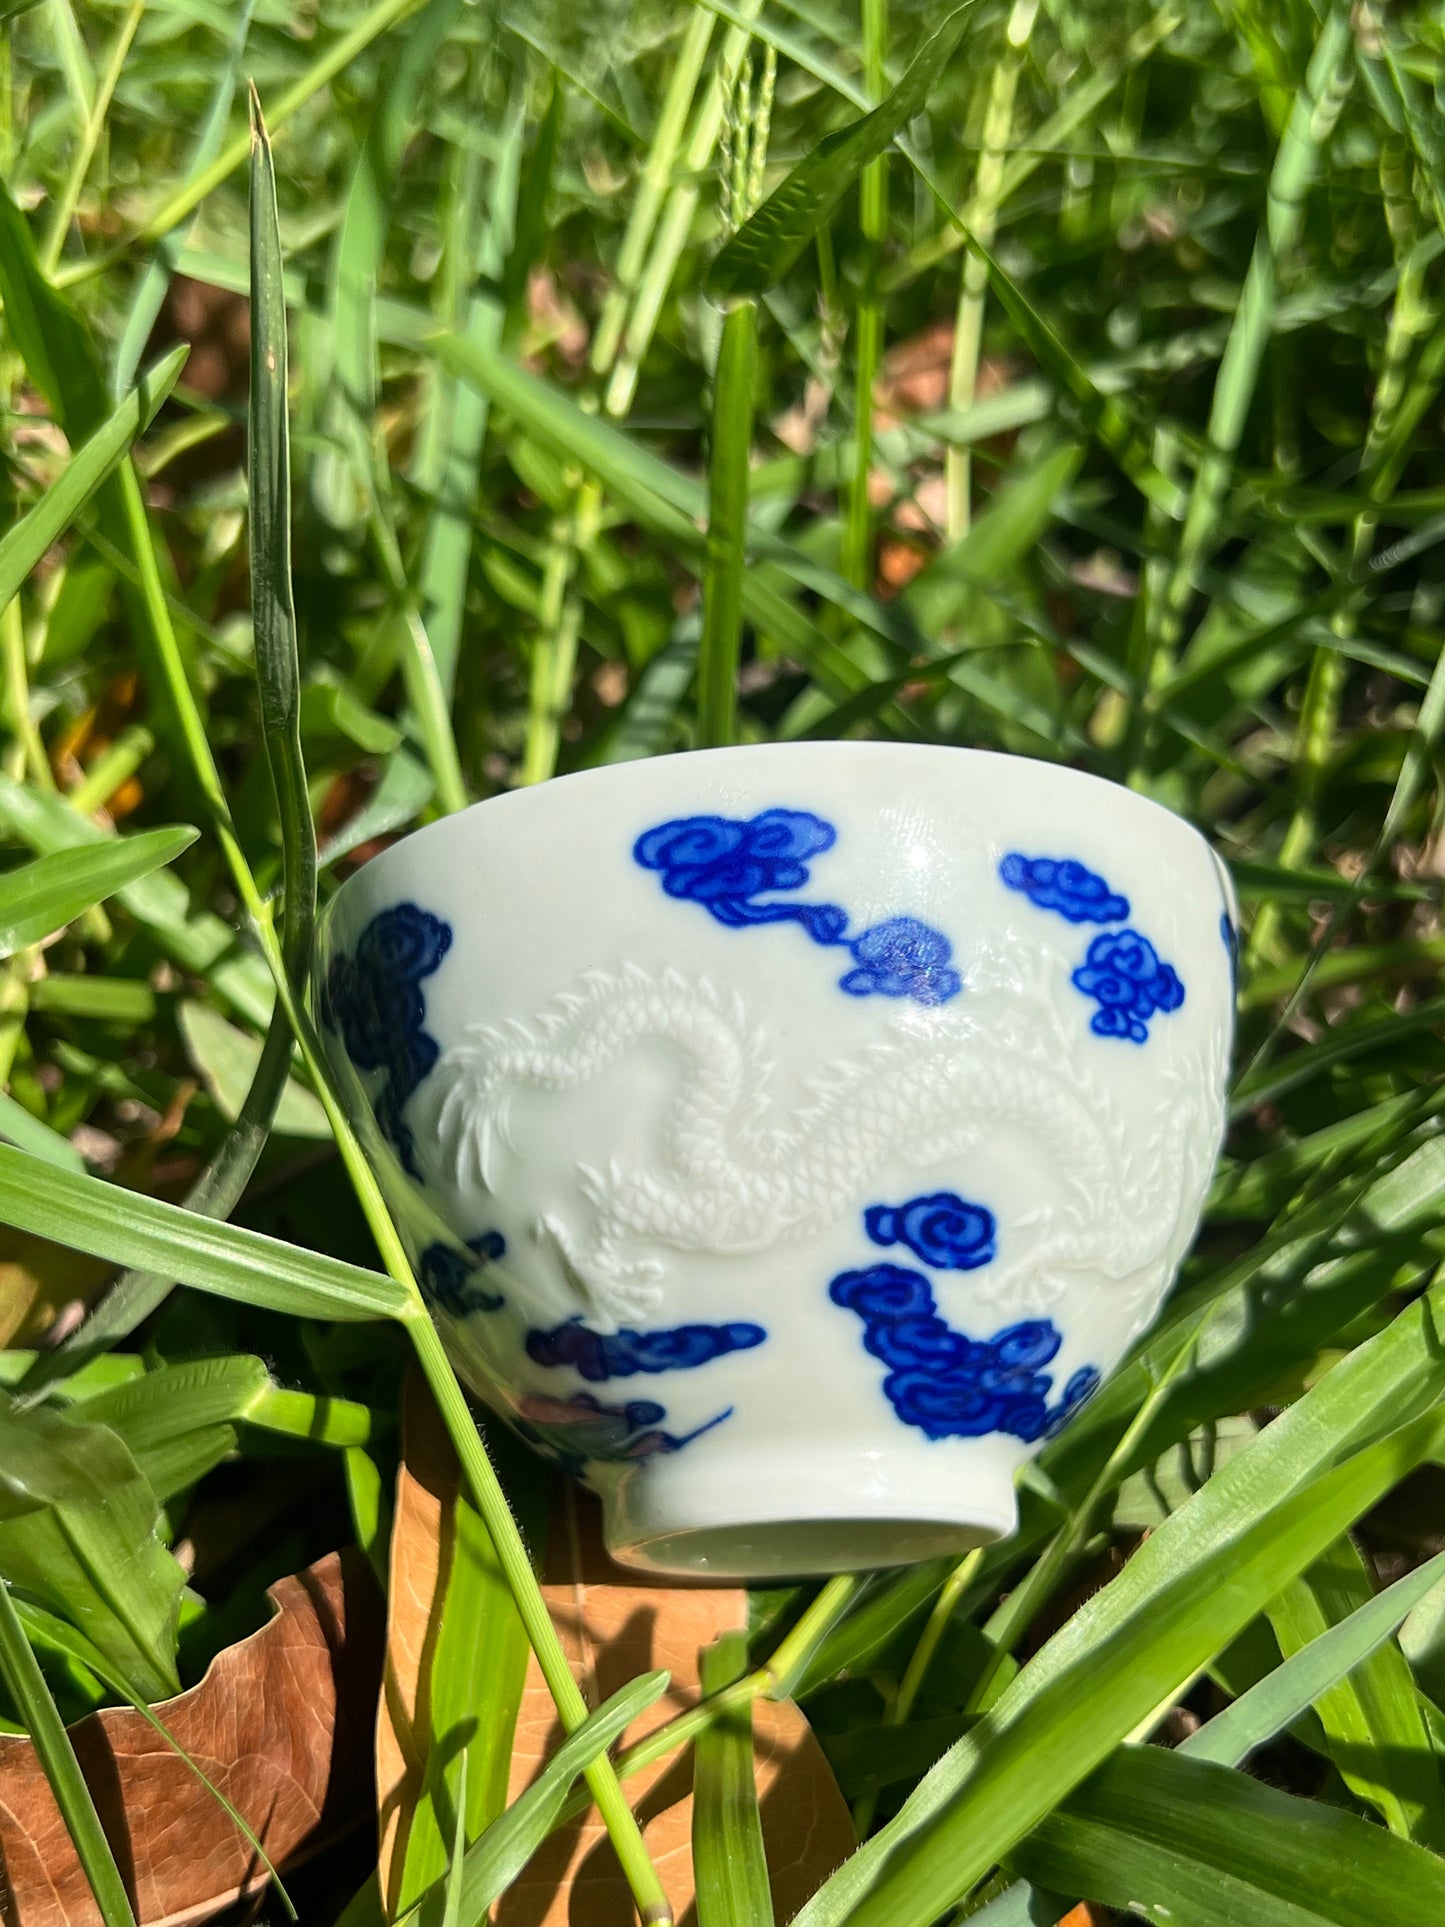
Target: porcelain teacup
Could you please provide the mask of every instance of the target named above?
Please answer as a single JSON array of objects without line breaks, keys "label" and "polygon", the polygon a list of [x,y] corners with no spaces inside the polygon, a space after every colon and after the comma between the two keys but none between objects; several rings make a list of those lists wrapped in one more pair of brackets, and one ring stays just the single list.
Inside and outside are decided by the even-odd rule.
[{"label": "porcelain teacup", "polygon": [[1013,1529],[1017,1469],[1070,1419],[1153,1316],[1193,1236],[1220,1142],[1233,1003],[1234,901],[1223,865],[1189,824],[1133,792],[1064,767],[948,747],[822,742],[690,753],[598,769],[506,794],[430,825],[366,863],[338,892],[324,922],[316,982],[323,1032],[408,1238],[429,1305],[463,1376],[538,1448],[600,1491],[612,1555],[650,1570],[748,1578],[871,1567],[968,1549]]}]

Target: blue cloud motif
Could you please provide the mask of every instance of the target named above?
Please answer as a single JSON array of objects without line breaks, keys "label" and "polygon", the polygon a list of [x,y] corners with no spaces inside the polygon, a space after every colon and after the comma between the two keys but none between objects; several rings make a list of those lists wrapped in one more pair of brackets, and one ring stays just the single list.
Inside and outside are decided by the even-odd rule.
[{"label": "blue cloud motif", "polygon": [[564,1367],[576,1370],[584,1380],[595,1383],[635,1375],[694,1369],[728,1353],[760,1346],[768,1336],[763,1326],[741,1320],[718,1325],[696,1323],[649,1331],[625,1329],[609,1334],[596,1333],[574,1318],[550,1330],[532,1329],[526,1334],[526,1352],[535,1363],[548,1367]]},{"label": "blue cloud motif", "polygon": [[905,997],[925,1006],[939,1005],[957,995],[963,986],[959,972],[951,967],[952,947],[946,936],[912,917],[896,917],[868,929],[847,944],[856,966],[840,980],[841,988],[855,997],[876,994],[894,998]]},{"label": "blue cloud motif", "polygon": [[764,892],[798,890],[809,881],[808,861],[836,843],[836,829],[824,820],[807,812],[770,808],[749,821],[704,815],[670,821],[647,831],[634,844],[633,857],[642,867],[659,872],[667,895],[699,903],[721,924],[732,927],[783,921],[799,921],[819,944],[838,943],[849,919],[839,906],[754,901]]},{"label": "blue cloud motif", "polygon": [[624,1463],[678,1451],[732,1415],[730,1407],[683,1436],[662,1429],[667,1413],[657,1401],[642,1399],[616,1404],[604,1402],[591,1393],[579,1392],[565,1399],[536,1395],[524,1396],[516,1405],[513,1421],[516,1431],[561,1469],[586,1482],[591,1465]]},{"label": "blue cloud motif", "polygon": [[961,992],[963,979],[952,965],[952,945],[945,935],[917,919],[902,915],[850,935],[848,911],[835,904],[786,901],[764,894],[799,890],[810,881],[809,863],[836,844],[836,827],[811,812],[773,808],[746,820],[706,814],[671,820],[643,832],[633,844],[633,858],[642,867],[659,874],[667,896],[696,902],[724,927],[736,928],[782,922],[796,922],[820,947],[846,947],[855,965],[839,982],[848,995],[907,998],[926,1006],[938,1005]]},{"label": "blue cloud motif", "polygon": [[1072,983],[1101,1006],[1091,1019],[1090,1030],[1102,1037],[1120,1037],[1141,1045],[1147,1041],[1149,1020],[1158,1012],[1175,1012],[1184,1002],[1185,990],[1173,967],[1162,961],[1148,939],[1130,928],[1116,932],[1102,933],[1091,942],[1084,964],[1072,973]]},{"label": "blue cloud motif", "polygon": [[1038,908],[1056,911],[1072,923],[1093,922],[1103,924],[1127,921],[1131,909],[1127,898],[1112,891],[1104,878],[1073,858],[1030,857],[1014,851],[1004,856],[999,866],[999,875],[1009,888],[1024,893]]},{"label": "blue cloud motif", "polygon": [[482,1284],[479,1274],[506,1254],[506,1240],[499,1230],[491,1229],[466,1242],[465,1251],[472,1254],[473,1263],[458,1247],[438,1241],[431,1244],[421,1253],[418,1264],[418,1281],[423,1297],[430,1308],[458,1320],[477,1312],[491,1312],[501,1309],[505,1301],[501,1293],[489,1290]]},{"label": "blue cloud motif", "polygon": [[413,1135],[403,1116],[404,1105],[438,1060],[440,1046],[425,1030],[426,1006],[420,983],[436,971],[451,946],[454,933],[447,922],[409,901],[379,912],[362,931],[352,955],[339,954],[332,960],[321,999],[323,1021],[341,1036],[352,1063],[361,1070],[385,1072],[385,1081],[373,1100],[378,1125],[409,1175],[418,1176]]},{"label": "blue cloud motif", "polygon": [[905,1245],[920,1260],[934,1269],[973,1270],[990,1262],[995,1255],[996,1224],[992,1212],[953,1193],[944,1191],[914,1198],[901,1206],[873,1205],[864,1212],[865,1231],[873,1243],[880,1246]]},{"label": "blue cloud motif", "polygon": [[1043,1370],[1059,1352],[1063,1337],[1049,1319],[1032,1319],[1009,1325],[985,1340],[974,1340],[950,1327],[939,1314],[930,1283],[923,1274],[888,1262],[836,1275],[828,1290],[833,1302],[863,1318],[865,1349],[889,1368],[882,1388],[900,1420],[933,1439],[979,1437],[998,1431],[1031,1443],[1058,1430],[1101,1381],[1099,1371],[1090,1365],[1075,1371],[1052,1406],[1053,1376]]}]

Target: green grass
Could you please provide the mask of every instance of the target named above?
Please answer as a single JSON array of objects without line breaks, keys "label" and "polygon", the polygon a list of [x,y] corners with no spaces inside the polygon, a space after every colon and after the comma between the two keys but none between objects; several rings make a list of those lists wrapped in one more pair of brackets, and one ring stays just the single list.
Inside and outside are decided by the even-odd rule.
[{"label": "green grass", "polygon": [[[596,1796],[643,1910],[661,1897],[625,1799],[630,1772],[698,1741],[699,1927],[766,1922],[746,1772],[747,1707],[762,1694],[797,1698],[829,1754],[864,1844],[804,1911],[805,1927],[1051,1922],[1079,1898],[1172,1927],[1363,1927],[1442,1914],[1445,1712],[1438,1547],[1445,1161],[1441,1155],[1445,490],[1445,31],[1426,7],[981,0],[954,17],[907,0],[662,0],[498,10],[460,0],[88,6],[42,0],[8,17],[0,82],[0,375],[7,422],[0,661],[0,1220],[25,1269],[0,1276],[0,1717],[33,1731],[111,1924],[128,1908],[56,1716],[163,1694],[263,1618],[265,1585],[346,1540],[383,1568],[402,1370],[417,1359],[457,1443],[474,1508],[472,1583],[535,1644],[570,1739],[525,1802],[499,1810],[519,1668],[449,1670],[478,1734],[427,1776],[426,1851],[394,1886],[426,1919],[473,1927],[545,1835]],[[302,994],[316,906],[379,839],[521,782],[695,745],[845,736],[992,747],[1091,768],[1183,812],[1234,867],[1245,910],[1233,1123],[1203,1231],[1158,1325],[1023,1483],[1019,1534],[970,1560],[757,1596],[750,1645],[712,1654],[706,1705],[610,1763],[606,1751],[655,1681],[590,1719],[541,1606],[515,1520],[545,1510],[545,1473],[478,1437],[419,1299],[404,1248],[326,1079]],[[129,1268],[63,1343],[46,1326],[90,1271],[35,1238]],[[357,1852],[311,1875],[302,1917],[338,1918],[368,1872]],[[226,1541],[188,1577],[174,1553],[225,1500]],[[246,124],[249,79],[272,145]]]}]

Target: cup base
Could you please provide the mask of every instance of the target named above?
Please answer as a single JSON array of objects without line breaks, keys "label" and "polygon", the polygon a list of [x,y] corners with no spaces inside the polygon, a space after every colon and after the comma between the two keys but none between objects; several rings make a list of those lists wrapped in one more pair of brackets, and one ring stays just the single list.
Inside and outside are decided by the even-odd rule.
[{"label": "cup base", "polygon": [[979,1464],[922,1467],[918,1454],[852,1455],[836,1451],[716,1457],[687,1466],[684,1454],[629,1468],[603,1496],[605,1534],[609,1553],[620,1566],[653,1573],[710,1580],[794,1579],[890,1566],[964,1553],[1007,1536],[1018,1524],[1012,1465],[981,1452]]}]

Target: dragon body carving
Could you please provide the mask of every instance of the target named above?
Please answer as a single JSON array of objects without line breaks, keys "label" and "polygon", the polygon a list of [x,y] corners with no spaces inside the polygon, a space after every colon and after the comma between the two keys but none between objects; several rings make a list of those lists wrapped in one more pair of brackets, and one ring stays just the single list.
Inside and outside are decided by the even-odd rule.
[{"label": "dragon body carving", "polygon": [[586,1226],[549,1212],[536,1228],[556,1242],[599,1329],[652,1312],[663,1296],[657,1247],[739,1256],[812,1234],[857,1211],[884,1171],[960,1160],[1006,1133],[1016,1133],[1052,1175],[1034,1209],[1002,1228],[998,1261],[975,1276],[978,1296],[1029,1312],[1043,1312],[1077,1284],[1121,1294],[1141,1329],[1184,1251],[1214,1155],[1222,1107],[1222,1064],[1172,1060],[1145,1130],[1128,1120],[1087,1061],[1091,1047],[1065,978],[1021,982],[1017,956],[978,959],[965,998],[945,1011],[901,1014],[878,1039],[787,1091],[760,1030],[740,1003],[705,982],[635,967],[591,972],[529,1020],[468,1028],[465,1041],[445,1053],[415,1101],[432,1109],[441,1168],[456,1184],[494,1190],[514,1099],[523,1091],[566,1092],[594,1080],[634,1050],[665,1044],[680,1060],[663,1127],[664,1154],[648,1167],[578,1165]]}]

